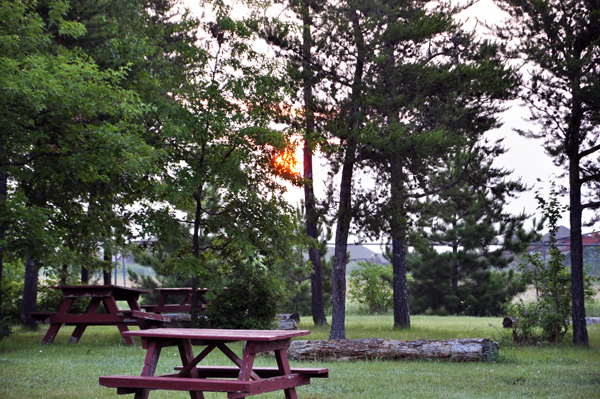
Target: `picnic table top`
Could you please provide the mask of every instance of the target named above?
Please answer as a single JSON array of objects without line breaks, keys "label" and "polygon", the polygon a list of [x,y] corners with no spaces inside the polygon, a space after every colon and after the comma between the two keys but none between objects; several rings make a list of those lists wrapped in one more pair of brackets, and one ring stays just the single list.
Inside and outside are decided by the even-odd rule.
[{"label": "picnic table top", "polygon": [[[186,294],[190,292],[192,292],[192,287],[182,287],[178,288],[155,288],[153,289],[162,293],[171,294],[178,294],[176,293]],[[207,288],[197,288],[198,293],[199,292],[206,292],[210,290]]]},{"label": "picnic table top", "polygon": [[150,290],[139,289],[112,285],[72,285],[68,286],[54,286],[49,288],[62,290],[64,294],[83,296],[106,296],[125,295],[133,293],[137,294],[150,293]]},{"label": "picnic table top", "polygon": [[155,329],[128,331],[121,333],[127,336],[138,336],[148,338],[167,338],[190,339],[206,340],[229,341],[274,341],[292,338],[293,337],[308,335],[312,332],[308,330],[246,330],[224,329],[198,329],[176,328],[159,328]]}]

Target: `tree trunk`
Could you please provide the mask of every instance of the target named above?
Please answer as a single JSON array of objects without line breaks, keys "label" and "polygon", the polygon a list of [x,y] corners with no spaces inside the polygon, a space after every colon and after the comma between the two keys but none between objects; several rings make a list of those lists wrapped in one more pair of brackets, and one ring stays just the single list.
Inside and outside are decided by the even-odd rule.
[{"label": "tree trunk", "polygon": [[[458,255],[457,257],[458,249],[458,241],[455,239],[452,244],[452,249],[453,259],[452,266],[451,283],[453,294],[458,297],[458,290],[459,270]],[[455,233],[455,237],[459,237],[457,230],[456,222],[453,220],[452,227]],[[456,214],[452,216],[456,219]]]},{"label": "tree trunk", "polygon": [[455,361],[478,361],[491,359],[498,353],[498,344],[488,339],[481,338],[463,339],[456,339],[444,341],[432,340],[404,341],[373,338],[375,339],[366,339],[338,341],[317,340],[309,341],[301,340],[293,341],[287,352],[290,358],[298,360],[322,360],[326,361],[339,360],[365,360],[369,359],[386,360],[425,359],[443,359]]},{"label": "tree trunk", "polygon": [[29,256],[28,256],[25,263],[25,269],[24,284],[21,313],[21,320],[22,326],[27,328],[33,331],[37,330],[37,323],[35,319],[29,317],[29,313],[37,311],[37,299],[38,277],[38,261]]},{"label": "tree trunk", "polygon": [[[199,193],[196,197],[196,206],[194,223],[193,234],[193,257],[197,260],[199,259],[200,247],[200,229],[202,213],[202,187],[199,188]],[[191,315],[191,326],[193,326],[197,323],[199,314],[198,301],[198,294],[197,289],[199,285],[199,280],[197,274],[192,274],[192,292]]]},{"label": "tree trunk", "polygon": [[199,303],[198,296],[199,279],[195,274],[192,279],[192,284],[191,307],[191,311],[190,326],[193,327],[197,324],[199,314],[198,301]]},{"label": "tree trunk", "polygon": [[571,112],[565,148],[568,158],[569,177],[570,221],[570,244],[572,288],[572,310],[573,342],[577,345],[588,345],[588,336],[585,318],[583,263],[582,222],[581,188],[582,184],[580,176],[580,162],[581,130],[583,115],[581,99],[579,97],[581,91],[579,78],[572,78],[571,89],[573,96],[571,107]]},{"label": "tree trunk", "polygon": [[81,280],[84,285],[88,285],[89,283],[89,270],[84,266],[82,266],[81,269]]},{"label": "tree trunk", "polygon": [[404,181],[404,177],[401,172],[401,165],[393,159],[390,163],[390,183],[391,219],[390,223],[392,240],[392,259],[393,279],[392,283],[393,293],[394,319],[394,328],[410,328],[410,316],[409,312],[406,275],[407,271],[406,260],[405,233],[403,209],[404,205],[403,191],[402,186]]},{"label": "tree trunk", "polygon": [[406,249],[404,243],[399,238],[392,238],[392,243],[393,255],[392,259],[393,277],[393,294],[394,316],[394,328],[410,328],[410,316],[408,303],[407,284],[406,271],[407,273],[406,260]]},{"label": "tree trunk", "polygon": [[354,38],[356,43],[357,56],[353,79],[351,96],[353,101],[352,108],[350,112],[350,128],[349,137],[346,141],[346,146],[340,186],[340,194],[337,218],[332,285],[332,300],[333,304],[332,315],[332,327],[330,333],[330,339],[345,339],[345,309],[346,285],[347,243],[352,216],[351,212],[352,186],[352,178],[356,153],[356,142],[352,136],[352,129],[356,129],[355,120],[360,108],[360,98],[362,94],[362,78],[366,54],[363,34],[358,14],[354,8],[351,13]]},{"label": "tree trunk", "polygon": [[302,5],[303,33],[303,56],[302,60],[303,72],[303,95],[305,114],[305,136],[303,154],[305,209],[307,233],[312,242],[309,252],[309,259],[312,265],[311,280],[311,307],[314,325],[320,326],[328,324],[325,317],[323,298],[323,286],[321,258],[316,245],[318,238],[317,216],[315,206],[315,199],[313,183],[312,158],[312,150],[310,144],[313,138],[314,132],[313,92],[314,78],[312,73],[311,60],[312,38],[311,34],[312,18],[310,14],[310,0],[304,0]]},{"label": "tree trunk", "polygon": [[61,273],[59,281],[59,284],[65,286],[63,285],[67,285],[67,281],[69,269],[69,266],[66,264],[62,264],[61,269]]},{"label": "tree trunk", "polygon": [[572,289],[572,314],[573,336],[573,343],[577,345],[588,345],[588,336],[585,317],[585,310],[583,256],[582,233],[582,223],[581,184],[579,178],[579,161],[577,156],[575,159],[571,158],[569,162],[570,194],[570,245]]},{"label": "tree trunk", "polygon": [[104,254],[103,259],[105,263],[105,268],[107,268],[103,270],[103,284],[106,285],[111,285],[112,283],[112,253],[108,250],[107,245],[104,250]]},{"label": "tree trunk", "polygon": [[347,243],[352,216],[351,211],[351,198],[352,178],[356,147],[354,140],[347,144],[340,186],[340,193],[336,232],[334,257],[332,291],[332,300],[333,304],[332,315],[332,326],[330,332],[330,339],[335,340],[345,339],[345,316],[346,282]]}]

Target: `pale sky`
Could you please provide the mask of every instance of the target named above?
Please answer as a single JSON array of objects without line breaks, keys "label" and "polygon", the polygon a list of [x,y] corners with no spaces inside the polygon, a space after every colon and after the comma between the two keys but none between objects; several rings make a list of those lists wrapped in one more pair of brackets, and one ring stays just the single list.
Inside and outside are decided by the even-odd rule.
[{"label": "pale sky", "polygon": [[[537,205],[534,196],[535,189],[541,188],[543,193],[547,193],[550,181],[554,181],[558,184],[564,183],[558,176],[562,171],[553,164],[551,158],[545,154],[540,140],[529,139],[519,136],[512,128],[530,129],[534,130],[538,128],[524,120],[529,114],[527,108],[515,102],[508,111],[501,115],[501,120],[505,123],[502,127],[487,133],[487,137],[494,139],[505,137],[504,144],[508,149],[507,153],[497,158],[495,166],[513,170],[512,179],[522,178],[522,182],[532,187],[531,191],[520,196],[510,202],[507,210],[513,213],[520,213],[535,214]],[[465,27],[470,28],[476,25],[476,18],[483,21],[499,23],[503,20],[503,13],[494,4],[492,0],[481,0],[460,15],[466,20]],[[321,159],[315,157],[313,166],[315,185],[315,194],[321,199],[324,195],[324,182],[327,176],[327,167]],[[285,197],[293,204],[297,204],[303,197],[303,189],[291,187]],[[197,15],[202,15],[202,10],[197,6],[198,0],[184,0],[184,4],[190,8]],[[569,227],[568,214],[565,213],[559,224]],[[584,222],[591,216],[591,211],[584,211],[589,213],[584,213]],[[564,203],[568,205],[568,199],[564,198]],[[479,24],[478,31],[484,30]],[[537,182],[538,178],[542,180],[541,184]],[[590,231],[589,227],[583,231]]]}]

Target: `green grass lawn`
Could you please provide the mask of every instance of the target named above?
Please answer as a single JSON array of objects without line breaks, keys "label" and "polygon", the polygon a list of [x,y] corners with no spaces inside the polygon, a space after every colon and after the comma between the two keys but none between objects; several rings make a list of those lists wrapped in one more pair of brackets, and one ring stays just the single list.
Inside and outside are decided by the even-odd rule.
[{"label": "green grass lawn", "polygon": [[[571,347],[568,336],[566,343],[558,346],[516,347],[502,337],[501,318],[413,316],[411,330],[393,331],[391,315],[381,316],[347,316],[347,338],[444,339],[468,337],[487,337],[501,341],[500,355],[497,360],[487,362],[457,363],[446,361],[376,361],[299,363],[293,362],[292,366],[329,367],[330,379],[314,379],[311,385],[298,388],[299,397],[303,399],[340,398],[370,398],[374,399],[421,398],[600,398],[600,325],[589,326],[590,348]],[[17,330],[13,336],[0,342],[0,398],[12,399],[37,398],[117,398],[116,390],[103,387],[97,383],[100,375],[121,374],[139,375],[145,353],[139,344],[133,347],[124,346],[116,327],[89,327],[78,344],[66,344],[73,327],[63,327],[52,345],[42,347],[40,343],[46,328],[42,327],[39,332],[33,333]],[[174,348],[166,348],[161,356],[158,373],[169,373],[178,363],[179,357]],[[310,339],[327,339],[328,329],[315,329],[308,318],[303,318],[300,328],[313,330]],[[149,398],[190,398],[186,392],[170,392],[152,391]],[[229,365],[228,359],[214,352],[205,363]],[[261,357],[256,362],[261,365],[275,365],[273,358]],[[283,398],[282,391],[254,397],[259,398]],[[226,394],[206,393],[205,398],[226,398]],[[241,355],[241,345],[233,345],[232,349]]]}]

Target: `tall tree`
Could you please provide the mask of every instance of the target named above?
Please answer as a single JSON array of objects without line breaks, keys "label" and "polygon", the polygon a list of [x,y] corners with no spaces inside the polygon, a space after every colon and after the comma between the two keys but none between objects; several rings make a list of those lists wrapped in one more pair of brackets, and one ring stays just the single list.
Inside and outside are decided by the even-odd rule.
[{"label": "tall tree", "polygon": [[600,209],[600,152],[599,131],[600,65],[597,60],[600,49],[600,2],[588,0],[495,0],[497,4],[509,14],[510,18],[503,26],[496,28],[496,35],[512,47],[509,56],[522,58],[527,68],[527,78],[522,87],[521,98],[529,107],[531,114],[529,120],[540,125],[540,132],[519,130],[522,135],[543,140],[544,148],[558,166],[562,166],[568,179],[571,259],[573,342],[580,345],[588,345],[588,337],[585,318],[582,224],[583,211],[587,209]]},{"label": "tall tree", "polygon": [[[279,105],[285,93],[274,64],[253,49],[252,41],[256,39],[256,23],[251,20],[242,21],[232,19],[232,8],[218,1],[207,5],[207,13],[215,16],[203,21],[202,46],[198,50],[185,84],[174,91],[174,96],[180,100],[180,112],[176,119],[165,120],[160,132],[168,162],[160,178],[162,185],[162,204],[157,204],[154,221],[177,227],[180,222],[188,224],[192,231],[191,243],[172,259],[175,267],[191,276],[194,288],[221,273],[228,273],[232,265],[221,261],[229,256],[242,266],[247,267],[241,260],[261,258],[263,265],[269,265],[281,258],[290,250],[292,230],[289,207],[281,195],[284,189],[277,181],[278,177],[294,179],[293,174],[284,168],[278,168],[274,159],[291,148],[287,131],[274,129],[270,123],[279,114]],[[198,309],[192,308],[192,323],[197,319]],[[250,268],[258,262],[247,262]]]},{"label": "tall tree", "polygon": [[[140,128],[132,121],[142,114],[143,108],[134,93],[119,87],[119,83],[125,76],[125,70],[100,70],[87,56],[77,49],[70,50],[57,43],[50,31],[55,28],[64,36],[81,37],[86,31],[83,24],[63,18],[70,5],[59,1],[48,1],[44,19],[36,9],[37,2],[3,2],[0,9],[2,13],[0,78],[3,91],[0,119],[2,123],[0,166],[11,185],[3,202],[2,226],[12,232],[3,243],[16,255],[23,257],[29,256],[35,272],[28,273],[34,281],[28,282],[27,287],[37,287],[37,268],[41,265],[50,266],[49,260],[56,257],[56,248],[65,236],[64,221],[76,215],[71,211],[82,206],[82,191],[70,191],[72,181],[92,183],[103,181],[112,173],[128,173],[135,177],[140,171],[138,163],[151,152],[138,135]],[[23,298],[23,317],[26,324],[33,326],[27,312],[35,309],[35,289],[28,289]]]},{"label": "tall tree", "polygon": [[440,189],[430,177],[443,166],[442,161],[460,146],[475,142],[486,131],[498,125],[495,115],[501,110],[500,100],[510,98],[515,79],[499,58],[497,47],[475,39],[473,35],[465,32],[454,22],[453,17],[461,9],[442,5],[432,8],[426,8],[426,1],[390,2],[376,8],[382,16],[381,29],[372,34],[381,50],[370,67],[369,79],[365,81],[368,101],[365,107],[370,110],[369,127],[365,129],[361,144],[361,155],[376,181],[374,190],[366,190],[360,195],[361,211],[357,221],[367,236],[376,237],[387,235],[392,240],[392,252],[394,303],[394,327],[406,328],[410,326],[406,277],[406,249],[408,245],[408,233],[412,218],[420,216],[420,204],[415,200]]},{"label": "tall tree", "polygon": [[325,2],[321,0],[293,0],[285,4],[285,11],[293,13],[298,21],[285,21],[278,17],[266,21],[262,35],[268,43],[277,46],[279,55],[285,57],[288,64],[288,77],[290,86],[301,92],[301,100],[303,111],[299,116],[292,116],[291,125],[300,130],[303,137],[303,179],[306,234],[313,243],[309,248],[308,254],[312,266],[311,281],[311,303],[313,322],[317,325],[326,325],[325,306],[323,299],[323,272],[318,247],[318,226],[319,212],[314,191],[313,166],[313,155],[322,135],[318,130],[315,114],[319,107],[314,94],[320,80],[318,73],[321,68],[322,55],[323,49],[318,45],[320,32],[318,26],[325,7]]},{"label": "tall tree", "polygon": [[335,32],[326,36],[330,39],[327,54],[335,56],[335,60],[327,63],[328,68],[326,72],[331,109],[326,129],[335,144],[327,152],[331,164],[330,181],[336,174],[341,173],[337,197],[335,187],[331,183],[328,189],[328,200],[337,205],[333,215],[336,222],[332,288],[332,324],[329,339],[345,339],[346,266],[348,253],[347,244],[354,212],[352,202],[352,188],[355,165],[357,161],[357,142],[364,124],[365,115],[363,103],[363,81],[366,63],[373,55],[373,50],[364,39],[371,26],[371,13],[360,13],[360,3],[351,1],[333,5],[328,8],[328,24],[322,28],[327,32]]},{"label": "tall tree", "polygon": [[318,227],[318,216],[314,191],[313,166],[312,162],[313,154],[315,129],[314,98],[315,74],[313,70],[312,61],[313,35],[311,31],[313,24],[313,18],[312,14],[322,8],[322,4],[313,0],[303,0],[300,9],[303,30],[302,35],[302,61],[303,83],[303,97],[305,117],[305,123],[303,157],[305,205],[306,225],[306,233],[312,242],[309,248],[309,259],[313,268],[311,275],[311,302],[313,321],[318,326],[327,324],[324,308],[323,295],[323,274],[321,260],[318,245],[319,234]]}]

